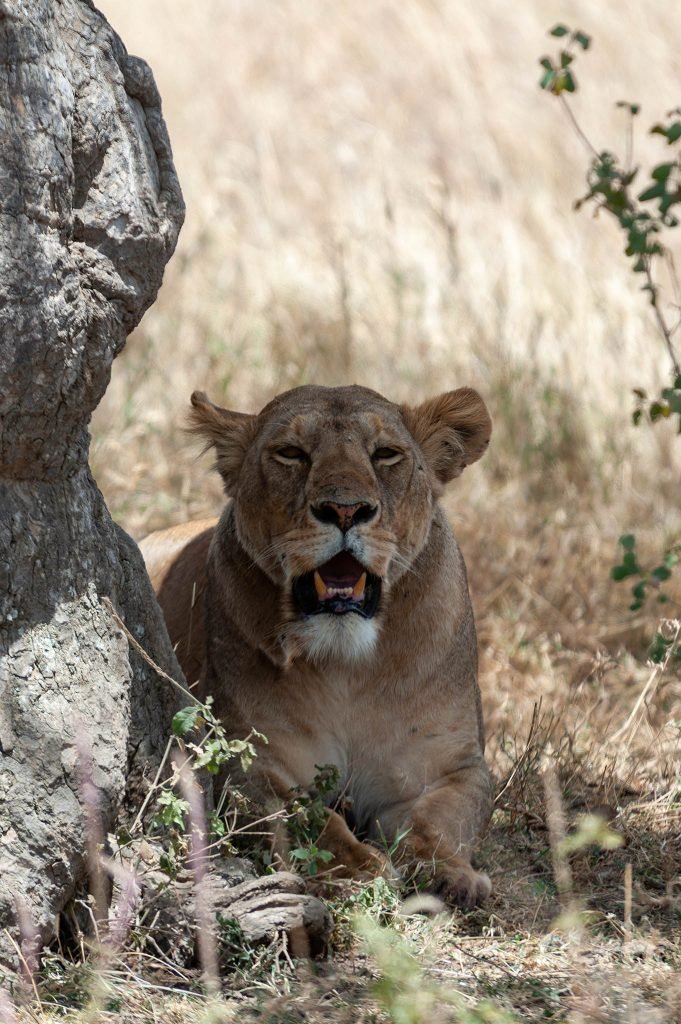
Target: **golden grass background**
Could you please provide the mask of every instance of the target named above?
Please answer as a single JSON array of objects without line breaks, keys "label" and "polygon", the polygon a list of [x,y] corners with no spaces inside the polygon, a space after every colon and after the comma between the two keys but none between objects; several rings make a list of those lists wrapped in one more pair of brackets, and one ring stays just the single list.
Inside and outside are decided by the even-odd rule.
[{"label": "golden grass background", "polygon": [[[605,805],[628,838],[636,888],[670,896],[653,923],[664,930],[678,921],[679,855],[670,838],[678,828],[680,680],[672,666],[652,687],[634,728],[622,729],[646,682],[645,649],[662,609],[653,603],[635,616],[628,611],[629,587],[609,580],[620,534],[632,528],[649,565],[680,528],[681,445],[670,424],[632,429],[632,386],[656,388],[669,382],[664,348],[614,225],[571,207],[583,190],[588,157],[553,98],[538,90],[539,57],[558,48],[545,34],[558,19],[593,35],[593,46],[575,65],[580,90],[571,104],[594,145],[623,154],[626,122],[614,105],[620,98],[642,103],[634,150],[643,165],[663,159],[663,145],[645,129],[681,101],[681,6],[659,1],[467,3],[462,0],[229,0],[104,0],[99,4],[131,51],[149,60],[160,89],[187,206],[187,222],[158,300],[114,366],[111,386],[93,421],[92,467],[114,514],[133,535],[220,509],[220,487],[181,433],[190,392],[201,387],[221,404],[254,411],[278,391],[302,383],[364,383],[402,401],[467,383],[480,389],[496,425],[489,453],[453,489],[447,502],[468,564],[480,636],[481,676],[492,765],[500,781],[523,750],[535,705],[541,700],[543,720],[524,768],[554,753],[570,814]],[[507,824],[543,814],[536,776],[520,773],[505,796],[486,856],[496,889],[491,911],[499,934],[539,934],[549,926],[556,906],[536,897],[529,868]],[[621,920],[621,860],[583,878],[601,913]],[[663,1020],[674,1019],[665,958],[654,966],[649,996]]]},{"label": "golden grass background", "polygon": [[108,1],[102,7],[129,47],[150,62],[157,78],[187,204],[187,221],[159,298],[115,365],[111,386],[93,422],[95,474],[115,514],[133,534],[220,509],[220,487],[182,434],[189,393],[197,386],[228,407],[256,410],[276,392],[303,382],[363,383],[408,401],[460,383],[480,388],[496,425],[490,452],[453,487],[448,503],[469,564],[482,642],[485,691],[492,717],[505,700],[528,715],[538,696],[562,700],[571,667],[539,651],[555,642],[576,652],[614,654],[627,642],[641,655],[641,635],[654,629],[657,608],[634,619],[627,610],[628,586],[609,583],[619,533],[635,528],[644,559],[654,559],[679,526],[680,449],[671,424],[631,428],[632,387],[665,384],[669,372],[651,312],[628,268],[615,226],[571,207],[583,189],[588,157],[553,98],[538,90],[538,57],[557,48],[545,32],[558,19],[593,34],[593,48],[577,62],[576,113],[598,148],[624,149],[625,123],[617,99],[636,99],[644,106],[636,139],[637,160],[658,157],[663,148],[644,129],[674,104],[680,69],[681,11],[665,3],[574,3],[355,2]]},{"label": "golden grass background", "polygon": [[[253,2],[150,0],[139,3],[109,0],[102,6],[131,51],[147,57],[157,77],[187,203],[187,221],[159,298],[114,369],[112,385],[94,423],[94,460],[102,486],[122,520],[136,535],[205,506],[204,468],[177,457],[188,394],[196,386],[239,408],[257,408],[275,392],[305,381],[367,383],[395,398],[411,398],[462,382],[481,388],[498,422],[493,453],[468,485],[479,490],[489,475],[516,476],[529,449],[554,446],[560,463],[574,456],[578,482],[595,474],[617,480],[618,500],[647,487],[648,473],[669,477],[671,449],[659,430],[637,438],[628,428],[631,386],[656,382],[665,358],[648,309],[627,269],[614,227],[572,212],[572,199],[581,193],[587,157],[552,98],[537,90],[538,57],[554,45],[545,32],[558,17],[593,33],[596,43],[576,68],[583,85],[574,106],[597,145],[623,151],[624,119],[612,104],[622,97],[639,99],[645,107],[636,152],[659,152],[642,127],[673,105],[678,84],[681,13],[668,4],[574,3],[355,2]],[[572,466],[549,467],[568,476]]]}]

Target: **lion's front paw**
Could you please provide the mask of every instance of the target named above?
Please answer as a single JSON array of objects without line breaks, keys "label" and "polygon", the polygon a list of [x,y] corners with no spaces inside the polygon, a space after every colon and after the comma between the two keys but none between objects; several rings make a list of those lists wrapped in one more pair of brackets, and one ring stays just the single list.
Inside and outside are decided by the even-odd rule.
[{"label": "lion's front paw", "polygon": [[396,876],[395,870],[388,856],[378,849],[366,843],[361,843],[362,851],[362,863],[361,870],[372,877],[382,876],[388,879],[394,879]]},{"label": "lion's front paw", "polygon": [[360,879],[367,879],[381,875],[387,878],[394,878],[394,871],[388,857],[375,847],[367,843],[362,842],[352,833],[344,819],[336,811],[330,811],[326,825],[320,837],[320,845],[332,854],[332,859],[325,864],[325,873],[339,878]]},{"label": "lion's front paw", "polygon": [[366,843],[357,841],[351,845],[347,844],[342,851],[337,851],[333,861],[329,865],[329,871],[338,877],[360,880],[366,880],[379,876],[391,879],[396,875],[389,859],[378,849]]},{"label": "lion's front paw", "polygon": [[457,907],[465,912],[469,911],[482,904],[490,894],[492,886],[487,875],[476,871],[469,864],[460,864],[438,873],[434,880],[431,891],[450,907]]}]

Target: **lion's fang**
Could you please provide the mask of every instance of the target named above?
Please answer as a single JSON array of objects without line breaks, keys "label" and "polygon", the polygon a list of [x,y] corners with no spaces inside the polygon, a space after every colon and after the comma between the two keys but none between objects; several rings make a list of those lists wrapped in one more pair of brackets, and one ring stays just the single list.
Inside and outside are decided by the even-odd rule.
[{"label": "lion's fang", "polygon": [[367,576],[366,572],[363,572],[352,589],[352,596],[353,600],[360,600],[363,596],[365,588]]}]

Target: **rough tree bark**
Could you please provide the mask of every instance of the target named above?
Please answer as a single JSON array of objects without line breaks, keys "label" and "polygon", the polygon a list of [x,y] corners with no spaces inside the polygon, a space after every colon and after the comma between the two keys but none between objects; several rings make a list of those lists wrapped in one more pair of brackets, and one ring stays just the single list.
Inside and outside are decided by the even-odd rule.
[{"label": "rough tree bark", "polygon": [[55,918],[85,875],[83,814],[79,797],[79,761],[86,750],[101,804],[104,828],[110,827],[124,794],[131,765],[154,759],[165,744],[174,695],[132,652],[102,600],[107,596],[155,660],[176,679],[181,676],[136,546],[112,521],[88,468],[88,422],[108,383],[112,361],[156,295],[183,218],[183,204],[153,76],[144,61],[128,56],[120,40],[89,0],[0,0],[0,963],[12,964],[16,954],[3,929],[17,935],[17,914],[26,911],[43,940],[51,934]]}]

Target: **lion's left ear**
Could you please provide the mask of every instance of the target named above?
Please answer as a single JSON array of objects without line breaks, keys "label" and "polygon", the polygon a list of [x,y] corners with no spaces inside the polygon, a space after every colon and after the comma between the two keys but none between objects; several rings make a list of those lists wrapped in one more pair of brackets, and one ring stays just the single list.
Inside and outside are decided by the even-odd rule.
[{"label": "lion's left ear", "polygon": [[476,391],[470,388],[459,388],[426,401],[417,407],[402,406],[401,411],[405,423],[420,447],[430,468],[438,481],[444,484],[458,476],[466,466],[480,458],[486,450],[491,435],[492,425],[490,416],[482,399]]}]

